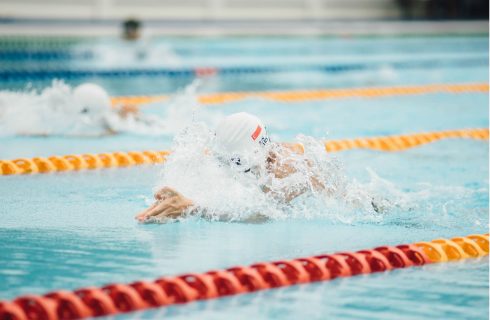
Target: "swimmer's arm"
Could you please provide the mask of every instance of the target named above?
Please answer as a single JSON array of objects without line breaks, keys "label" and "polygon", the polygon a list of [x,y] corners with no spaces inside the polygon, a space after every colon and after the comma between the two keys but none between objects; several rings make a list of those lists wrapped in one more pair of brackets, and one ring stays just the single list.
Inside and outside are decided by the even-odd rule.
[{"label": "swimmer's arm", "polygon": [[[282,143],[282,145],[292,153],[303,155],[305,151],[303,144],[299,143]],[[325,186],[321,183],[320,179],[316,176],[311,176],[310,181],[314,189],[318,191],[323,190],[325,190]],[[311,160],[307,159],[307,164],[311,169],[314,165]]]},{"label": "swimmer's arm", "polygon": [[[301,184],[289,186],[278,191],[273,191],[264,185],[262,188],[265,193],[270,193],[277,199],[283,200],[284,202],[288,203],[300,196],[309,190],[313,189],[313,190],[318,192],[326,190],[325,186],[321,181],[317,175],[311,175],[309,179],[310,184]],[[297,171],[294,165],[290,164],[287,158],[291,156],[292,153],[300,154],[304,154],[304,148],[303,144],[283,143],[282,144],[286,153],[279,155],[273,155],[270,158],[275,166],[273,171],[276,178],[281,179],[286,178]],[[306,159],[306,163],[308,167],[312,168],[314,165],[312,161]],[[287,159],[283,161],[278,165],[277,161],[279,157]]]},{"label": "swimmer's arm", "polygon": [[[303,144],[299,143],[283,143],[282,145],[292,153],[303,155],[305,151]],[[313,175],[310,178],[310,182],[313,189],[317,191],[321,191],[326,189],[325,186],[320,180],[317,176]],[[306,160],[307,166],[311,168],[313,168],[314,164],[311,160],[307,159]],[[292,171],[289,173],[293,173]]]},{"label": "swimmer's arm", "polygon": [[130,116],[130,115],[135,116],[139,114],[139,107],[136,105],[122,105],[117,108],[117,113],[120,117],[124,119]]},{"label": "swimmer's arm", "polygon": [[299,143],[282,142],[280,144],[283,148],[291,153],[295,153],[298,154],[303,155],[305,150],[303,144]]},{"label": "swimmer's arm", "polygon": [[317,192],[321,192],[326,190],[324,184],[320,182],[318,178],[312,175],[309,180],[310,184],[302,183],[303,184],[293,185],[288,187],[281,191],[283,195],[285,203],[289,203],[295,199],[308,191],[312,189]]},{"label": "swimmer's arm", "polygon": [[306,187],[301,190],[294,190],[290,188],[290,187],[279,190],[273,190],[266,186],[262,186],[262,191],[265,193],[269,194],[274,198],[279,201],[284,201],[282,202],[288,203],[295,199],[297,197],[306,192]]}]

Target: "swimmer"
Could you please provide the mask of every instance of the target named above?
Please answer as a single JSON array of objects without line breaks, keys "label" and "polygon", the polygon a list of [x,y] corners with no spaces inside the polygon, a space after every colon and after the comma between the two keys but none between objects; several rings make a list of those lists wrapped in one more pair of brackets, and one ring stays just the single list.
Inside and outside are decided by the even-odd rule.
[{"label": "swimmer", "polygon": [[154,115],[142,114],[137,105],[125,104],[114,107],[111,106],[110,98],[107,93],[102,87],[90,83],[86,83],[75,88],[74,95],[75,101],[89,126],[100,128],[104,128],[102,135],[113,134],[125,132],[146,135],[163,135],[168,134],[168,126],[165,120],[160,117]]},{"label": "swimmer", "polygon": [[[222,163],[243,174],[250,175],[256,177],[262,191],[270,195],[278,201],[287,204],[299,196],[310,190],[321,192],[328,191],[320,178],[314,174],[313,162],[303,157],[294,156],[304,154],[304,147],[299,144],[275,143],[271,142],[264,125],[260,119],[248,113],[243,112],[230,115],[219,123],[215,131],[216,149],[213,155]],[[198,208],[193,201],[172,188],[168,186],[156,192],[154,196],[156,201],[152,206],[140,213],[135,218],[140,222],[178,218],[187,215],[205,211],[205,208]],[[285,184],[278,187],[271,184],[271,180],[281,181],[297,172],[298,168],[305,168],[306,165],[312,173],[308,176],[309,180],[291,185]],[[258,213],[251,219],[255,221],[267,219]]]},{"label": "swimmer", "polygon": [[84,83],[84,84],[77,86],[73,91],[74,102],[80,113],[84,122],[93,126],[104,129],[103,134],[114,134],[118,132],[111,126],[111,122],[118,119],[127,119],[132,117],[137,118],[139,113],[138,107],[134,105],[123,105],[113,110],[111,104],[110,98],[106,91],[101,87],[92,83]]},{"label": "swimmer", "polygon": [[140,38],[141,34],[140,30],[141,24],[139,20],[133,19],[128,19],[123,22],[123,39],[130,41],[138,40]]},{"label": "swimmer", "polygon": [[165,125],[160,118],[141,114],[137,106],[131,105],[124,105],[113,107],[109,95],[101,86],[91,83],[84,83],[72,89],[62,82],[54,82],[52,87],[45,89],[41,94],[33,93],[0,92],[0,135],[24,135],[37,136],[60,135],[85,136],[97,136],[114,134],[122,132],[129,132],[145,134],[160,134],[164,129]]}]

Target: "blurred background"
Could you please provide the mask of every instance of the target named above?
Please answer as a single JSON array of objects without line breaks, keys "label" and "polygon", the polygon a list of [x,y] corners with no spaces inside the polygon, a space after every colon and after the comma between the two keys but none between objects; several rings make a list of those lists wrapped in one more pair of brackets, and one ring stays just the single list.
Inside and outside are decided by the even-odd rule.
[{"label": "blurred background", "polygon": [[[0,105],[17,106],[16,110],[37,108],[40,98],[49,110],[60,95],[69,100],[71,89],[88,82],[101,86],[110,97],[131,96],[178,95],[187,87],[196,92],[183,94],[182,102],[173,108],[165,101],[160,101],[158,107],[142,105],[141,111],[156,114],[173,130],[166,131],[167,143],[189,117],[196,102],[195,96],[211,93],[273,91],[317,90],[367,87],[416,86],[488,82],[488,1],[482,0],[193,0],[85,0],[0,0]],[[283,132],[279,139],[290,139],[300,132],[323,136],[327,127],[340,137],[359,135],[335,123],[321,124],[314,130],[307,123],[316,117],[315,113],[295,129],[286,130],[297,123],[279,119],[278,113],[268,108],[260,108],[263,100],[249,100],[231,103],[231,107],[265,113],[276,125],[275,132]],[[99,148],[139,148],[139,138],[132,146],[125,140],[120,143],[101,144]],[[28,93],[35,89],[40,96],[12,96],[1,92],[12,91]],[[397,133],[396,125],[391,131],[385,127],[364,133]],[[233,111],[227,103],[213,110]],[[68,89],[55,85],[56,80],[68,85]],[[284,104],[277,104],[278,110],[284,110]],[[92,142],[87,143],[87,150],[92,150]],[[190,85],[199,78],[199,85]],[[367,129],[362,120],[359,126]]]},{"label": "blurred background", "polygon": [[[405,20],[415,21],[428,20],[488,20],[489,1],[481,0],[166,0],[162,1],[154,0],[133,1],[129,0],[89,0],[85,1],[67,0],[2,0],[0,4],[0,17],[2,21],[2,32],[13,31],[5,27],[10,23],[26,22],[33,23],[44,21],[73,23],[73,27],[66,30],[49,30],[56,33],[85,32],[76,28],[82,23],[97,25],[101,31],[108,33],[115,31],[110,26],[130,17],[145,21],[146,27],[160,33],[252,33],[322,33],[347,32],[352,29],[358,32],[383,32],[379,30],[367,30],[350,25],[342,26],[321,24],[330,21],[382,21]],[[32,29],[26,28],[22,31],[27,32]]]},{"label": "blurred background", "polygon": [[185,19],[197,21],[211,21],[219,19],[231,20],[242,19],[258,20],[271,19],[290,19],[294,20],[321,19],[395,19],[399,18],[410,19],[483,19],[488,18],[488,1],[482,0],[167,0],[163,1],[153,0],[132,1],[128,0],[89,0],[85,1],[65,0],[45,0],[41,1],[23,0],[2,0],[2,17],[7,18],[83,19],[120,19],[132,14],[143,19],[163,19],[178,20]]}]

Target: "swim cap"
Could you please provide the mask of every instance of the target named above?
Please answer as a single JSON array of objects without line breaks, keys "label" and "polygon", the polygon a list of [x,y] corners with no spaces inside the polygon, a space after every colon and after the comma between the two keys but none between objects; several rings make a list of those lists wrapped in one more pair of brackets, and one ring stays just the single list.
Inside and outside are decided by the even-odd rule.
[{"label": "swim cap", "polygon": [[78,86],[73,90],[73,95],[77,103],[80,105],[82,113],[98,113],[103,112],[111,108],[111,101],[107,93],[101,86],[91,83],[86,83]]},{"label": "swim cap", "polygon": [[216,129],[216,140],[222,152],[231,159],[234,157],[248,157],[259,151],[264,145],[268,143],[269,139],[267,135],[266,129],[261,120],[255,116],[244,112],[240,112],[228,116],[219,123]]}]

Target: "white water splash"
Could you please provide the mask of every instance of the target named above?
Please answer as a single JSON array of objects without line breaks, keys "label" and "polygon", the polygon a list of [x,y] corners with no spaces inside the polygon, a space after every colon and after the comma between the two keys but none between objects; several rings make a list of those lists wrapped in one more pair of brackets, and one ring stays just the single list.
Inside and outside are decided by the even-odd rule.
[{"label": "white water splash", "polygon": [[52,86],[45,89],[39,93],[34,90],[24,92],[0,91],[0,135],[41,135],[68,134],[74,131],[74,127],[84,122],[80,116],[82,107],[74,103],[72,92],[72,88],[60,81],[53,81]]},{"label": "white water splash", "polygon": [[[381,178],[372,170],[367,168],[370,178],[368,183],[361,183],[346,176],[341,162],[333,156],[325,151],[322,140],[300,135],[295,141],[305,145],[305,155],[293,154],[289,160],[294,164],[296,172],[285,179],[278,179],[268,173],[264,166],[255,170],[258,174],[245,173],[221,162],[216,156],[217,152],[214,141],[214,133],[205,124],[196,122],[176,136],[171,154],[164,166],[161,180],[156,189],[166,186],[174,188],[193,201],[200,209],[200,215],[210,220],[247,221],[258,215],[270,220],[285,219],[327,219],[333,223],[350,224],[368,223],[373,224],[390,224],[427,227],[438,226],[456,226],[481,225],[488,222],[480,209],[472,210],[468,209],[478,195],[483,196],[488,190],[474,190],[462,187],[436,186],[421,184],[409,190],[404,190],[392,182]],[[285,187],[306,186],[306,192],[289,203],[285,203],[277,193],[284,192]],[[310,182],[313,175],[325,186],[325,190],[316,190]],[[262,188],[265,184],[274,192],[264,193]],[[460,214],[461,210],[468,211],[463,221]],[[275,145],[273,149],[282,147]]]},{"label": "white water splash", "polygon": [[205,108],[199,103],[198,94],[199,89],[203,86],[203,79],[197,78],[188,85],[182,90],[173,95],[170,100],[165,106],[165,110],[164,117],[166,122],[165,131],[166,134],[176,135],[186,128],[190,126],[199,119],[213,125],[217,123],[222,116],[222,113],[218,111],[212,111],[208,108]]},{"label": "white water splash", "polygon": [[[278,179],[266,169],[266,163],[254,170],[255,174],[247,173],[223,163],[215,155],[217,154],[213,132],[202,123],[194,123],[175,138],[172,154],[164,165],[161,182],[156,189],[169,185],[193,200],[196,206],[203,209],[201,213],[211,220],[219,220],[242,221],[258,215],[273,219],[282,219],[290,217],[307,217],[330,216],[337,220],[335,206],[349,207],[353,210],[362,210],[368,208],[370,216],[375,214],[369,195],[362,192],[349,191],[349,183],[343,174],[342,166],[338,161],[325,151],[322,142],[310,137],[299,136],[297,140],[305,146],[305,155],[292,154],[288,161],[297,171],[284,179]],[[284,201],[286,191],[291,186],[307,191],[289,203]],[[311,177],[316,177],[326,187],[323,191],[315,189],[311,182]],[[281,152],[281,145],[275,143],[270,151]],[[262,191],[264,186],[271,190],[268,194]]]},{"label": "white water splash", "polygon": [[32,90],[22,92],[8,91],[0,91],[0,136],[21,135],[36,135],[95,136],[113,133],[125,133],[141,135],[172,135],[178,132],[192,121],[194,110],[198,108],[196,91],[198,86],[197,82],[192,83],[181,93],[177,94],[163,116],[148,114],[141,112],[137,115],[130,115],[122,118],[115,109],[101,110],[95,110],[98,112],[83,113],[84,107],[73,97],[73,88],[61,81],[53,81],[52,85],[39,92]]}]

